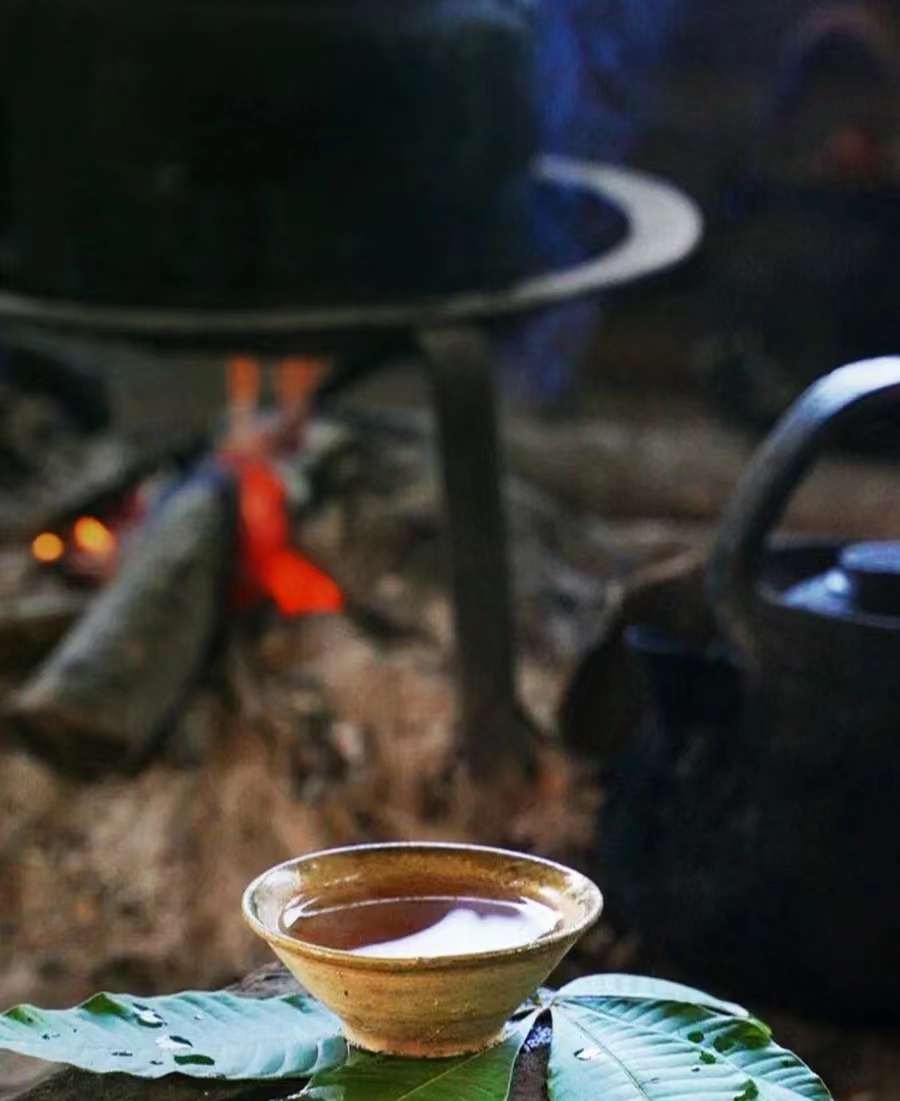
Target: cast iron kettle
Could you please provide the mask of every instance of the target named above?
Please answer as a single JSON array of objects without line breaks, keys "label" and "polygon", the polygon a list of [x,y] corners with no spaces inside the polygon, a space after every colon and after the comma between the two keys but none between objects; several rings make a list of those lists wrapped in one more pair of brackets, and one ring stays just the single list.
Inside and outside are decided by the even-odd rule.
[{"label": "cast iron kettle", "polygon": [[707,568],[707,595],[721,638],[706,651],[693,650],[672,639],[635,630],[630,639],[646,671],[653,706],[614,769],[601,828],[600,858],[611,897],[620,902],[620,915],[651,947],[692,975],[738,993],[840,1019],[900,1020],[900,543],[798,543],[772,549],[767,537],[816,455],[846,428],[900,404],[900,358],[884,358],[843,367],[816,383],[795,403],[754,457],[726,511]]}]

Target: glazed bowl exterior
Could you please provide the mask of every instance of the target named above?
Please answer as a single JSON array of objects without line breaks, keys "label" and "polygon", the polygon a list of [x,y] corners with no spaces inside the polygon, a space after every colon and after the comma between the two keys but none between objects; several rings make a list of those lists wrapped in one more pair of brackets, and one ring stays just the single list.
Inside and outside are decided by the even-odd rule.
[{"label": "glazed bowl exterior", "polygon": [[[335,849],[299,857],[266,871],[245,890],[242,913],[250,928],[264,939],[302,985],[340,1018],[347,1041],[371,1051],[422,1057],[441,1057],[483,1049],[498,1041],[515,1009],[536,991],[576,941],[597,919],[604,904],[599,889],[580,873],[553,862],[505,850],[456,844],[394,843]],[[496,897],[520,896],[550,906],[561,918],[554,930],[521,947],[438,957],[383,958],[323,947],[285,933],[280,920],[286,906],[299,898],[380,898],[422,896],[437,891],[447,894]]]}]

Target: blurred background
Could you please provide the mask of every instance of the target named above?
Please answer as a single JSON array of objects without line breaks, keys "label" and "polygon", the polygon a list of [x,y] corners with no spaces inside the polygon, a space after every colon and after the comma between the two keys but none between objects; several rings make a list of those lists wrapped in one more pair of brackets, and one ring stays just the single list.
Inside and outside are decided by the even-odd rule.
[{"label": "blurred background", "polygon": [[[12,48],[4,63],[0,110],[0,1002],[65,1006],[100,989],[148,994],[233,983],[267,958],[241,926],[244,884],[277,860],[327,846],[382,839],[465,839],[534,851],[578,865],[608,896],[608,916],[564,965],[566,976],[596,970],[647,970],[747,999],[849,1101],[882,1101],[900,1092],[900,828],[892,810],[898,778],[898,366],[858,375],[819,406],[806,404],[755,486],[775,504],[761,521],[750,494],[734,495],[759,445],[809,385],[842,365],[900,349],[900,3],[826,0],[541,0],[437,5],[439,33],[405,11],[362,17],[348,0],[296,95],[328,101],[339,137],[310,122],[300,152],[287,140],[299,116],[273,109],[285,75],[302,66],[254,29],[241,85],[228,47],[196,65],[196,40],[211,31],[196,14],[152,33],[152,2],[136,6],[140,49],[190,76],[165,109],[184,122],[175,138],[153,83],[115,62],[128,26],[102,4],[1,1]],[[508,288],[525,280],[579,269],[616,248],[660,245],[664,258],[522,310]],[[524,183],[532,153],[568,157],[567,164],[623,169],[591,189]],[[743,577],[766,611],[745,616],[728,547],[757,532],[752,578]],[[430,83],[432,34],[448,36],[458,116]],[[347,152],[340,127],[366,102],[364,77],[392,90]],[[338,164],[334,175],[310,171],[301,198],[316,229],[299,225],[289,199],[300,165]],[[0,1097],[15,1096],[35,1073],[24,1061],[0,1057]],[[399,308],[399,321],[367,327],[352,310]],[[413,119],[418,146],[388,120],[398,103]],[[488,296],[474,312],[451,304],[471,291]],[[388,57],[383,70],[364,68],[367,49]],[[38,87],[29,58],[42,57],[48,79]]]}]

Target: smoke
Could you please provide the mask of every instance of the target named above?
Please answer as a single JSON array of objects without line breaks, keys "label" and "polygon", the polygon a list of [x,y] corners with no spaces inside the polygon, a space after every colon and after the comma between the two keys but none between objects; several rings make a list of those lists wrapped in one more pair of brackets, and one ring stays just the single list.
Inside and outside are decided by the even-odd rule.
[{"label": "smoke", "polygon": [[674,26],[677,0],[540,0],[537,10],[537,110],[544,147],[549,151],[612,161],[624,161],[649,122],[659,93],[658,74]]},{"label": "smoke", "polygon": [[[651,122],[659,93],[659,64],[664,58],[679,0],[539,0],[536,15],[537,29],[536,104],[542,150],[615,163],[625,163]],[[512,389],[531,403],[546,408],[566,406],[577,389],[579,369],[602,317],[603,303],[601,295],[552,308],[523,323],[499,345]],[[587,252],[598,251],[609,238],[610,212],[598,212],[595,205],[542,194],[536,198],[537,250],[545,267],[563,266]]]}]

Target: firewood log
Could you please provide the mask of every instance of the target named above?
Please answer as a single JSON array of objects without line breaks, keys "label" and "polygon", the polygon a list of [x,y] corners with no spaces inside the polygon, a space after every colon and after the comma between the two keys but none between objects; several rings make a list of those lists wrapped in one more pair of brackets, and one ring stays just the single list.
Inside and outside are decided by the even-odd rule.
[{"label": "firewood log", "polygon": [[211,653],[224,603],[223,587],[232,563],[235,538],[234,492],[230,477],[211,469],[191,477],[163,502],[115,579],[98,596],[63,641],[12,700],[7,713],[27,746],[63,770],[84,774],[134,767],[147,758]]}]

